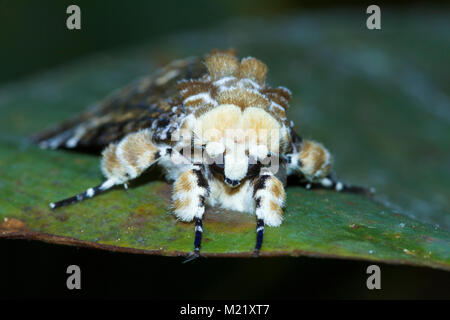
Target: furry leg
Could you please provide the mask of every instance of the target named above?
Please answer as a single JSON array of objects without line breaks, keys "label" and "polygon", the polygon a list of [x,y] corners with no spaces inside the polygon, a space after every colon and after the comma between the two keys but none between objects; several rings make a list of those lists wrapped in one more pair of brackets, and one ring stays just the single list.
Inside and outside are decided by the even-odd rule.
[{"label": "furry leg", "polygon": [[205,210],[205,201],[209,194],[209,185],[202,171],[203,168],[199,165],[193,165],[192,169],[185,172],[176,180],[173,195],[173,201],[174,213],[180,220],[187,221],[191,221],[195,218],[195,227],[194,250],[193,254],[194,258],[200,254],[201,242],[203,230],[202,218]]},{"label": "furry leg", "polygon": [[280,180],[277,179],[271,172],[267,171],[268,172],[262,172],[258,178],[254,182],[253,197],[255,201],[255,213],[257,217],[256,238],[256,244],[254,250],[254,255],[258,256],[263,243],[264,225],[273,226],[279,226],[282,221],[282,209],[284,205],[285,197],[285,193],[284,188]]},{"label": "furry leg", "polygon": [[287,172],[288,176],[296,176],[301,185],[303,185],[306,189],[319,188],[333,189],[339,192],[341,191],[362,194],[372,194],[374,190],[356,186],[349,185],[341,182],[335,179],[331,172],[333,162],[333,158],[327,149],[321,144],[314,141],[301,139],[300,137],[296,136],[298,138],[294,141],[292,153],[286,155],[287,167]]},{"label": "furry leg", "polygon": [[84,192],[66,199],[50,204],[50,208],[53,209],[78,202],[95,196],[113,187],[113,186],[122,184],[127,187],[126,183],[130,180],[136,178],[163,156],[170,156],[171,152],[171,148],[167,146],[158,146],[153,143],[149,130],[143,130],[138,132],[128,135],[117,144],[111,144],[103,151],[102,156],[101,168],[104,175],[107,179],[105,182]]}]

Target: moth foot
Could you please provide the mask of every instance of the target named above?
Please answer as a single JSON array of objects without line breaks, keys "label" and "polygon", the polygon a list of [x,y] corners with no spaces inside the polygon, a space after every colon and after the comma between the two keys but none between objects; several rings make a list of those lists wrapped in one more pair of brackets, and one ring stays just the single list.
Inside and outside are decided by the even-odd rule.
[{"label": "moth foot", "polygon": [[183,262],[183,263],[187,263],[192,261],[200,257],[201,255],[200,256],[200,252],[199,250],[195,250],[189,254],[185,259]]}]

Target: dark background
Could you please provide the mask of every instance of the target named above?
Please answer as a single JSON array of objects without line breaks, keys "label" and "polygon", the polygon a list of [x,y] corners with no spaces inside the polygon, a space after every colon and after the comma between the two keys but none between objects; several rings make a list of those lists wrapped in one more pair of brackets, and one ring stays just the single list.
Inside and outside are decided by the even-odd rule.
[{"label": "dark background", "polygon": [[[0,53],[1,68],[0,82],[9,81],[59,65],[91,53],[156,41],[166,35],[189,30],[207,28],[237,17],[263,17],[334,8],[338,10],[348,7],[360,7],[363,13],[372,2],[366,1],[348,0],[336,2],[331,0],[322,1],[276,0],[248,0],[244,1],[224,0],[210,1],[206,0],[184,1],[171,0],[161,1],[134,0],[128,1],[99,1],[79,0],[75,1],[63,0],[56,1],[48,0],[33,1],[13,0],[0,0],[0,38],[2,42]],[[67,18],[66,9],[70,4],[76,4],[81,8],[82,30],[69,32],[65,23]],[[446,1],[377,1],[376,4],[387,4],[391,6],[405,7],[424,4],[438,6]]]},{"label": "dark background", "polygon": [[[204,258],[183,264],[184,258],[163,257],[117,253],[47,244],[23,240],[1,240],[0,245],[2,260],[0,267],[2,278],[0,285],[0,297],[17,298],[92,298],[137,299],[147,298],[168,300],[225,299],[275,300],[312,299],[450,299],[449,286],[450,277],[448,272],[417,267],[378,264],[381,270],[381,290],[368,290],[366,286],[368,262],[301,257],[297,258],[261,258],[255,259],[233,258]],[[73,263],[81,268],[81,290],[68,290],[66,286],[67,277],[66,268]]]},{"label": "dark background", "polygon": [[[22,240],[1,240],[0,245],[0,298],[41,297],[92,297],[186,299],[305,299],[328,298],[351,299],[361,298],[430,299],[450,298],[449,286],[450,278],[447,272],[425,268],[403,266],[381,265],[382,275],[382,290],[369,291],[366,287],[366,268],[371,263],[364,262],[310,258],[202,259],[186,264],[182,264],[183,259],[113,253],[94,250],[60,246]],[[235,17],[261,17],[307,10],[318,10],[338,6],[331,1],[308,1],[300,3],[294,0],[272,1],[264,0],[252,1],[86,1],[24,1],[2,0],[0,4],[0,37],[1,41],[0,60],[0,83],[14,81],[84,56],[113,48],[121,48],[156,41],[166,35],[188,30],[206,28]],[[80,5],[82,14],[82,30],[70,33],[65,26],[66,15],[65,10],[70,3]],[[80,265],[82,272],[82,290],[74,292],[66,289],[66,267],[72,264]],[[365,8],[369,3],[361,3],[354,1],[344,1],[339,3],[339,10],[348,6]],[[412,2],[390,2],[399,7]]]}]

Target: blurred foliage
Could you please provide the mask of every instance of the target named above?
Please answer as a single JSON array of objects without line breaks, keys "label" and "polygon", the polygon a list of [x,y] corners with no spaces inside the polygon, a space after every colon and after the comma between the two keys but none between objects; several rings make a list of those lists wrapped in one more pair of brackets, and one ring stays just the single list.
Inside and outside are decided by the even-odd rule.
[{"label": "blurred foliage", "polygon": [[[300,3],[290,0],[272,1],[268,0],[234,1],[223,0],[215,1],[200,0],[192,1],[151,1],[143,0],[123,1],[119,0],[103,1],[80,0],[76,1],[64,0],[57,1],[49,0],[36,1],[22,0],[0,0],[0,38],[3,44],[0,53],[0,61],[4,61],[0,75],[0,82],[53,66],[87,53],[146,42],[163,37],[167,34],[199,28],[207,28],[234,16],[242,16],[279,13],[298,7]],[[72,4],[77,4],[81,9],[82,29],[70,32],[66,27],[66,8]]]},{"label": "blurred foliage", "polygon": [[[67,0],[43,0],[39,1],[23,0],[0,0],[0,38],[2,45],[0,52],[1,69],[0,83],[46,69],[83,55],[109,49],[157,41],[171,33],[181,33],[188,30],[209,28],[234,17],[265,17],[296,12],[309,8],[337,7],[347,5],[356,6],[363,16],[368,4],[357,0],[346,0],[336,3],[330,0],[315,1],[283,0],[224,0],[210,1],[206,0],[186,1],[177,0],[157,1],[139,0],[127,1],[117,0],[101,1],[79,0],[75,1]],[[66,8],[74,3],[81,8],[82,30],[70,31],[66,28]],[[395,4],[406,3],[411,6],[412,1],[393,0],[389,1],[378,1],[377,4],[393,3]]]},{"label": "blurred foliage", "polygon": [[[152,250],[162,254],[174,254],[191,251],[193,231],[192,225],[177,222],[168,212],[168,186],[161,182],[140,181],[128,191],[115,190],[89,201],[53,212],[47,208],[48,202],[79,192],[101,181],[97,157],[62,151],[41,151],[27,142],[26,136],[69,117],[114,89],[175,58],[203,54],[216,47],[235,47],[241,55],[254,55],[270,66],[269,83],[289,87],[294,95],[290,113],[302,135],[324,142],[336,156],[336,172],[351,183],[374,186],[378,189],[377,199],[385,205],[360,197],[321,191],[306,191],[296,187],[289,188],[286,221],[280,229],[268,228],[264,248],[266,253],[298,255],[303,254],[344,257],[417,264],[449,268],[449,233],[441,228],[412,219],[412,213],[419,219],[449,227],[449,169],[450,121],[448,105],[449,75],[441,65],[450,44],[448,22],[444,13],[423,11],[420,16],[406,12],[385,12],[382,32],[366,30],[364,19],[356,11],[317,13],[269,19],[238,20],[207,30],[173,35],[150,45],[128,50],[98,54],[90,58],[0,89],[1,141],[0,192],[4,200],[0,202],[0,216],[8,219],[0,226],[4,236],[23,235],[48,241],[72,243],[96,246],[112,245],[122,250],[128,248]],[[203,253],[209,254],[249,254],[255,238],[253,218],[239,214],[222,215],[210,211],[210,218],[205,221],[205,241]],[[55,238],[41,233],[76,239]]]}]

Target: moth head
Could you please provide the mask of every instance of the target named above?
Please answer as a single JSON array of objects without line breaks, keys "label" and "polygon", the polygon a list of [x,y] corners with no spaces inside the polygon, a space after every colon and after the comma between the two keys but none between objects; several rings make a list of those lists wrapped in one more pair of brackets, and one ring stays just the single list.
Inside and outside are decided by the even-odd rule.
[{"label": "moth head", "polygon": [[221,174],[225,182],[231,186],[237,186],[247,177],[259,173],[258,169],[267,163],[262,162],[271,154],[281,154],[280,145],[284,151],[289,144],[289,136],[285,122],[290,92],[284,88],[271,88],[266,82],[267,66],[259,60],[251,57],[245,58],[239,61],[233,50],[223,51],[215,50],[205,58],[205,64],[208,74],[196,80],[183,81],[179,83],[178,88],[183,104],[195,120],[194,126],[184,125],[193,131],[196,142],[204,146],[207,155],[214,163],[210,165],[212,170]]},{"label": "moth head", "polygon": [[208,158],[212,160],[210,166],[213,171],[222,175],[225,183],[232,187],[237,187],[246,177],[258,173],[257,169],[263,165],[269,164],[267,160],[271,153],[278,153],[280,125],[272,116],[261,108],[253,107],[246,108],[243,112],[238,106],[230,104],[224,104],[212,109],[202,115],[197,119],[194,131],[196,136],[201,140]]}]

